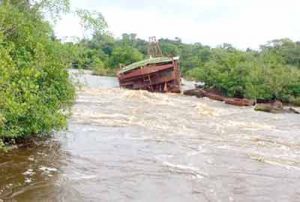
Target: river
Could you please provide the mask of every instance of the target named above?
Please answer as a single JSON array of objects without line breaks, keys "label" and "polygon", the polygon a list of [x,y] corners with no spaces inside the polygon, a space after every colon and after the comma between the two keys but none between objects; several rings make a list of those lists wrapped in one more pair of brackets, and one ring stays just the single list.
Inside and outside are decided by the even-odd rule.
[{"label": "river", "polygon": [[0,155],[0,198],[4,201],[166,201],[174,202],[181,201],[300,201],[300,116],[295,114],[270,114],[262,112],[256,112],[250,107],[236,107],[203,98],[199,99],[176,94],[161,94],[120,89],[115,78],[109,77],[97,77],[86,73],[76,76],[81,83],[85,83],[77,93],[77,98],[67,130],[56,133],[53,137],[29,147],[18,148]]}]

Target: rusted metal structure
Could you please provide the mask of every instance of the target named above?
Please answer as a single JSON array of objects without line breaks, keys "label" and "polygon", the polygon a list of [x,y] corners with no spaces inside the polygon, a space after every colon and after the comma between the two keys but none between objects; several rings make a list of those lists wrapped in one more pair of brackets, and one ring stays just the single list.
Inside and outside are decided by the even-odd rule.
[{"label": "rusted metal structure", "polygon": [[153,92],[167,92],[180,93],[180,84],[181,86],[180,77],[180,71],[179,66],[178,57],[173,58],[163,57],[158,57],[156,58],[152,58],[135,63],[132,64],[123,68],[118,72],[118,76],[119,82],[121,87],[130,89],[141,90],[147,90]]},{"label": "rusted metal structure", "polygon": [[148,56],[153,57],[162,57],[163,55],[158,42],[156,39],[156,37],[149,37],[149,42],[148,49],[147,53],[148,51]]},{"label": "rusted metal structure", "polygon": [[137,90],[147,90],[153,92],[165,92],[180,93],[181,79],[179,63],[179,57],[162,57],[162,53],[156,40],[155,37],[151,37],[149,41],[148,54],[150,58],[145,60],[134,63],[124,67],[118,72],[118,76],[120,87]]}]

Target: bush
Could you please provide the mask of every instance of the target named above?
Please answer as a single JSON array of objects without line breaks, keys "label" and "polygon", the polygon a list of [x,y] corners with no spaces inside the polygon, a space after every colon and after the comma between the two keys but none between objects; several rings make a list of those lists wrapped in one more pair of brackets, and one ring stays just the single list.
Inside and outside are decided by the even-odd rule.
[{"label": "bush", "polygon": [[114,69],[110,69],[105,67],[104,63],[100,60],[99,59],[97,60],[93,60],[95,61],[92,66],[92,72],[94,75],[105,76],[115,76],[116,72],[115,73]]},{"label": "bush", "polygon": [[121,46],[119,47],[118,47],[113,50],[112,55],[110,59],[110,67],[115,68],[119,68],[120,65],[126,65],[139,61],[143,59],[143,54],[139,52],[136,48],[132,48],[131,46]]},{"label": "bush", "polygon": [[212,50],[209,60],[201,67],[195,68],[187,72],[188,77],[193,77],[197,80],[204,81],[207,88],[216,88],[227,96],[232,97],[242,97],[254,99],[278,99],[287,102],[289,101],[291,96],[294,97],[292,101],[297,100],[300,95],[300,70],[295,66],[285,64],[280,55],[277,55],[273,52],[264,52],[260,54],[252,52],[245,52],[234,49],[217,48]]},{"label": "bush", "polygon": [[1,23],[0,40],[0,141],[40,134],[41,135],[50,133],[51,131],[60,129],[66,126],[66,119],[69,107],[72,103],[75,95],[73,84],[69,81],[67,68],[70,64],[66,59],[63,45],[52,37],[52,30],[48,23],[44,21],[40,13],[35,10],[27,10],[30,8],[17,7],[10,4],[0,5],[0,19]]}]

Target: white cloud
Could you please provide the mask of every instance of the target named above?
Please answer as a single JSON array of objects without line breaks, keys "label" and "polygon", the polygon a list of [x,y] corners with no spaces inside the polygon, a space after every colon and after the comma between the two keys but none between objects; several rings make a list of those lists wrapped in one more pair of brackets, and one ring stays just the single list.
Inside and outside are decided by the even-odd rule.
[{"label": "white cloud", "polygon": [[[182,38],[184,42],[199,42],[213,46],[215,46],[224,42],[230,43],[239,48],[256,48],[261,44],[265,43],[269,40],[286,37],[296,40],[300,40],[300,30],[299,26],[300,14],[299,10],[300,6],[300,1],[296,0],[287,0],[283,1],[259,0],[167,0],[163,1],[157,0],[148,1],[144,0],[98,0],[85,1],[73,0],[73,7],[90,9],[102,12],[108,23],[111,31],[115,36],[119,36],[123,33],[137,33],[139,37],[146,39],[150,36],[154,35],[158,37],[173,38],[177,37]],[[56,26],[56,31],[59,36],[82,36],[78,20],[73,17],[68,16]]]}]

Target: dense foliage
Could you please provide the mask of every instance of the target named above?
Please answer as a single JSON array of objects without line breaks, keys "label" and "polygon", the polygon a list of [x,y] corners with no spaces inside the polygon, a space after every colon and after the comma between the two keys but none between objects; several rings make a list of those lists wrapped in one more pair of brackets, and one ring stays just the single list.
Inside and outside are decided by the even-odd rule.
[{"label": "dense foliage", "polygon": [[[144,40],[136,39],[134,34],[130,35],[124,34],[122,40],[117,40],[113,38],[110,34],[106,33],[100,33],[98,32],[93,34],[93,37],[90,39],[83,39],[78,43],[74,44],[69,42],[68,45],[72,51],[74,59],[73,62],[73,68],[91,69],[95,74],[102,75],[115,75],[117,70],[122,66],[127,65],[145,58],[147,53],[147,44]],[[138,43],[142,42],[142,44]]]},{"label": "dense foliage", "polygon": [[204,81],[207,87],[211,87],[216,88],[228,96],[237,97],[243,97],[255,99],[277,99],[288,102],[299,104],[300,90],[300,68],[299,64],[300,48],[299,50],[300,44],[287,39],[277,40],[271,42],[265,46],[262,46],[260,51],[241,51],[227,45],[222,47],[211,49],[209,59],[201,66],[196,67],[187,72],[188,75],[198,80]]},{"label": "dense foliage", "polygon": [[74,89],[72,83],[69,81],[67,67],[71,66],[68,60],[69,54],[65,46],[54,38],[52,29],[48,22],[45,21],[42,13],[46,8],[57,9],[59,5],[64,7],[63,1],[59,0],[55,1],[35,1],[35,4],[30,4],[30,1],[24,0],[13,1],[7,0],[0,3],[0,143],[12,139],[38,134],[45,134],[57,129],[60,129],[66,126],[66,119],[68,108],[72,102],[74,97]]}]

